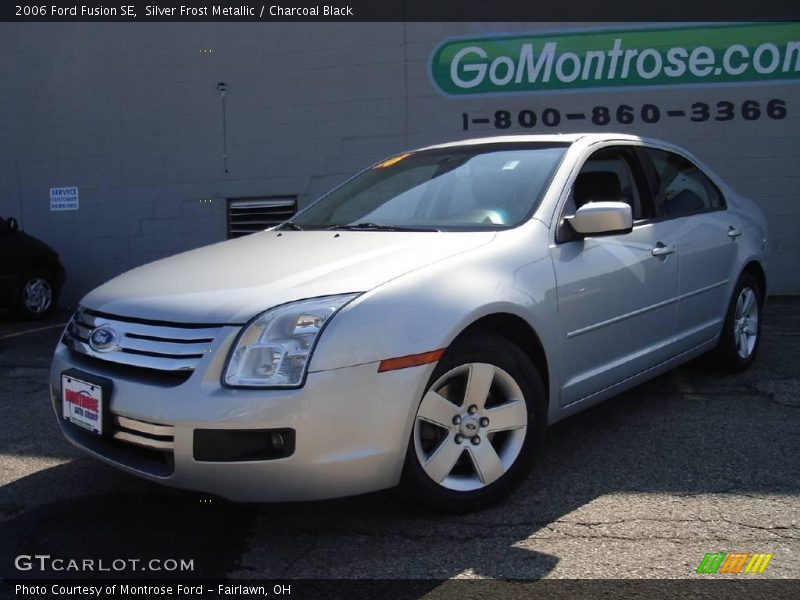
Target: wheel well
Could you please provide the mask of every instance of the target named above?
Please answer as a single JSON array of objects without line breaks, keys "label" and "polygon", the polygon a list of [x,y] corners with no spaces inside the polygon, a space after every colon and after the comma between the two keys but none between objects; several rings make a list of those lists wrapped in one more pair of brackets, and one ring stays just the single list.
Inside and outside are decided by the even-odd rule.
[{"label": "wheel well", "polygon": [[525,352],[537,368],[544,384],[547,398],[549,398],[549,371],[545,352],[535,331],[523,318],[507,313],[498,313],[483,317],[469,325],[458,337],[468,332],[485,331],[499,335],[509,340]]},{"label": "wheel well", "polygon": [[54,271],[50,264],[42,261],[33,261],[23,273],[28,273],[34,271],[44,272],[52,276],[54,275]]},{"label": "wheel well", "polygon": [[756,261],[752,261],[747,264],[743,270],[743,273],[747,273],[754,277],[759,285],[763,298],[766,298],[767,294],[767,289],[766,276],[762,266]]}]

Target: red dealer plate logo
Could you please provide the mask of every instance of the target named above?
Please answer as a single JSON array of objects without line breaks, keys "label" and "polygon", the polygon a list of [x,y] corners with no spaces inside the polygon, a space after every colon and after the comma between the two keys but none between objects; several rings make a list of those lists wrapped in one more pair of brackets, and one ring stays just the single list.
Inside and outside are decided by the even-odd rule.
[{"label": "red dealer plate logo", "polygon": [[62,375],[62,407],[64,419],[91,432],[102,435],[103,431],[103,422],[102,415],[103,405],[102,390],[99,385],[80,380],[68,375]]}]

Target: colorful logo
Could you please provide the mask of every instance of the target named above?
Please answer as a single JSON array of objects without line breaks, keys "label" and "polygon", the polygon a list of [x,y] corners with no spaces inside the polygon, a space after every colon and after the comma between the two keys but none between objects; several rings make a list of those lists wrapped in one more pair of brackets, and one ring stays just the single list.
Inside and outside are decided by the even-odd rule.
[{"label": "colorful logo", "polygon": [[77,407],[95,412],[98,412],[99,408],[99,399],[93,398],[86,390],[78,391],[67,389],[65,392],[65,398],[67,402]]},{"label": "colorful logo", "polygon": [[101,352],[112,350],[117,339],[117,334],[115,330],[106,326],[102,326],[93,330],[89,337],[89,343],[92,349]]},{"label": "colorful logo", "polygon": [[728,574],[751,573],[763,573],[774,555],[771,553],[751,553],[743,552],[733,553],[718,552],[706,554],[695,571],[700,574]]},{"label": "colorful logo", "polygon": [[544,34],[518,34],[449,39],[436,48],[430,60],[430,75],[436,87],[444,94],[453,96],[586,90],[607,88],[705,84],[723,84],[777,80],[797,80],[800,76],[800,22],[696,26],[644,29],[593,30]]}]

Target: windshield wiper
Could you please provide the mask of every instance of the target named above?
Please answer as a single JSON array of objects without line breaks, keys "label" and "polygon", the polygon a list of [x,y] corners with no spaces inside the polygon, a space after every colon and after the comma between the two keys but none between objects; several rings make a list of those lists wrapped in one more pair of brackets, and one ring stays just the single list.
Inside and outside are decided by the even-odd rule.
[{"label": "windshield wiper", "polygon": [[392,225],[369,222],[361,222],[353,224],[332,226],[327,228],[329,230],[351,230],[374,231],[397,231],[412,232],[416,231],[437,232],[440,230],[430,227],[412,227]]},{"label": "windshield wiper", "polygon": [[290,220],[283,223],[277,228],[280,229],[289,229],[297,231],[303,231],[302,227],[296,223]]}]

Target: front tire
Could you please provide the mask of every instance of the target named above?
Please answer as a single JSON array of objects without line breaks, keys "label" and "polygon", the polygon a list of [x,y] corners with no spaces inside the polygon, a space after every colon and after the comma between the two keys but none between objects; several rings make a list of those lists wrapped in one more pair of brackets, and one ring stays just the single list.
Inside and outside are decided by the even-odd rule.
[{"label": "front tire", "polygon": [[761,336],[761,313],[763,305],[763,293],[756,279],[750,273],[744,272],[740,278],[734,290],[728,309],[720,340],[717,347],[709,354],[710,364],[719,369],[734,372],[745,371],[755,360]]},{"label": "front tire", "polygon": [[451,347],[435,369],[417,411],[400,485],[419,502],[438,512],[461,513],[482,509],[507,497],[527,476],[542,446],[546,424],[546,399],[541,377],[528,356],[507,339],[493,333],[467,333]]},{"label": "front tire", "polygon": [[21,319],[32,320],[44,319],[53,313],[57,305],[58,293],[53,276],[48,271],[37,269],[26,273],[22,278],[20,287],[17,293],[16,313]]}]

